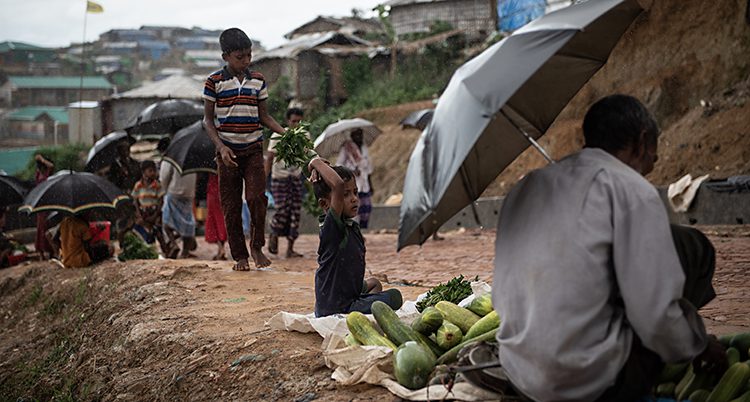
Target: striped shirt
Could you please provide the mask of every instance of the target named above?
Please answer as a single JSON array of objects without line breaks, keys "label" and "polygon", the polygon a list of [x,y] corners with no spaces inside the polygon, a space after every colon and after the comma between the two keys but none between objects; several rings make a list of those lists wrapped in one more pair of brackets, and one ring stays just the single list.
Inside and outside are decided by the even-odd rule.
[{"label": "striped shirt", "polygon": [[225,68],[211,74],[207,79],[205,84],[202,99],[215,103],[215,112],[219,122],[217,129],[219,137],[225,145],[237,150],[245,149],[252,144],[264,140],[258,110],[258,103],[268,98],[268,93],[265,79],[261,73],[247,70],[242,83]]},{"label": "striped shirt", "polygon": [[133,199],[137,200],[141,208],[147,208],[159,205],[160,200],[165,194],[165,192],[158,180],[153,180],[149,183],[145,183],[143,180],[139,180],[135,185],[131,195]]}]

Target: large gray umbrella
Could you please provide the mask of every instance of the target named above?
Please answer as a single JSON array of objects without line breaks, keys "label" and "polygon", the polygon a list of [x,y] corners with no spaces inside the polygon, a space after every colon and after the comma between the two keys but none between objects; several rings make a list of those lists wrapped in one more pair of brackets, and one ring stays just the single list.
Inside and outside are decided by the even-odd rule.
[{"label": "large gray umbrella", "polygon": [[532,143],[544,134],[560,112],[585,83],[605,64],[612,48],[642,10],[635,0],[591,0],[573,5],[549,14],[527,25],[491,47],[458,69],[438,102],[433,119],[419,141],[411,156],[405,180],[400,216],[398,249],[410,244],[421,244],[447,220],[476,199],[501,171]]}]

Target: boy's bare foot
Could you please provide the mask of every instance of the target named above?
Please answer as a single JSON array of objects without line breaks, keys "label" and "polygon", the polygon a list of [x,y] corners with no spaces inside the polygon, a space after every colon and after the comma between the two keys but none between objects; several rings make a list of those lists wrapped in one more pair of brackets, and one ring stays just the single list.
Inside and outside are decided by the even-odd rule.
[{"label": "boy's bare foot", "polygon": [[221,260],[226,260],[226,256],[225,253],[218,253],[212,257],[212,260],[216,261]]},{"label": "boy's bare foot", "polygon": [[232,268],[235,271],[249,271],[250,267],[247,259],[240,259],[242,260],[238,260]]},{"label": "boy's bare foot", "polygon": [[272,233],[269,237],[268,251],[275,256],[278,252],[278,235]]},{"label": "boy's bare foot", "polygon": [[271,265],[271,260],[263,253],[261,249],[251,248],[251,256],[255,264],[256,268],[263,268]]},{"label": "boy's bare foot", "polygon": [[299,258],[303,257],[303,255],[294,251],[295,250],[289,249],[288,249],[286,253],[286,258]]}]

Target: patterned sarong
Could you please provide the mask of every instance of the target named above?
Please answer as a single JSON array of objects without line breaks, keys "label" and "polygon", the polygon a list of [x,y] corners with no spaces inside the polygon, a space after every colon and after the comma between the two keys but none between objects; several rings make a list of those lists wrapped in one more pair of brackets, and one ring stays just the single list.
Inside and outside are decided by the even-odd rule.
[{"label": "patterned sarong", "polygon": [[300,177],[294,176],[282,179],[272,179],[272,193],[275,204],[276,211],[271,222],[271,229],[276,236],[286,237],[291,240],[295,240],[299,235],[298,230],[299,226],[303,184]]},{"label": "patterned sarong", "polygon": [[196,222],[193,213],[193,199],[175,196],[168,193],[165,197],[162,215],[164,225],[170,227],[178,232],[183,237],[195,237]]},{"label": "patterned sarong", "polygon": [[360,228],[364,229],[368,228],[368,224],[370,215],[372,208],[371,196],[371,192],[359,192],[358,195],[360,203],[358,211],[359,221]]}]

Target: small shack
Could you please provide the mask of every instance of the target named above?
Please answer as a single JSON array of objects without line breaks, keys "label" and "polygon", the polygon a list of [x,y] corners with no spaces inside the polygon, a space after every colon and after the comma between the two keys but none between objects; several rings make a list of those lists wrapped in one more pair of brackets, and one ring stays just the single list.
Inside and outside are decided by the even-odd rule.
[{"label": "small shack", "polygon": [[66,107],[42,106],[24,107],[11,112],[7,117],[8,126],[11,137],[33,140],[39,144],[54,145],[62,144],[68,142],[68,131],[69,117]]},{"label": "small shack", "polygon": [[383,33],[383,28],[381,23],[376,19],[366,19],[355,17],[335,17],[319,16],[314,19],[296,28],[283,36],[287,39],[294,39],[301,36],[313,33],[340,32],[345,34],[352,35],[362,38],[366,38]]},{"label": "small shack", "polygon": [[344,85],[342,71],[345,61],[367,56],[372,62],[373,68],[387,69],[388,51],[385,47],[375,45],[356,36],[338,32],[324,32],[300,35],[283,45],[262,54],[255,59],[252,68],[261,71],[270,85],[274,85],[283,75],[291,80],[291,93],[285,95],[306,106],[310,106],[320,100],[321,95],[325,95],[325,103],[330,104],[339,104],[348,97]]},{"label": "small shack", "polygon": [[430,27],[437,22],[449,23],[452,28],[461,30],[466,34],[468,39],[483,39],[497,29],[497,0],[390,0],[384,4],[390,7],[389,18],[395,32],[399,36],[416,33],[425,33],[430,31]]}]

